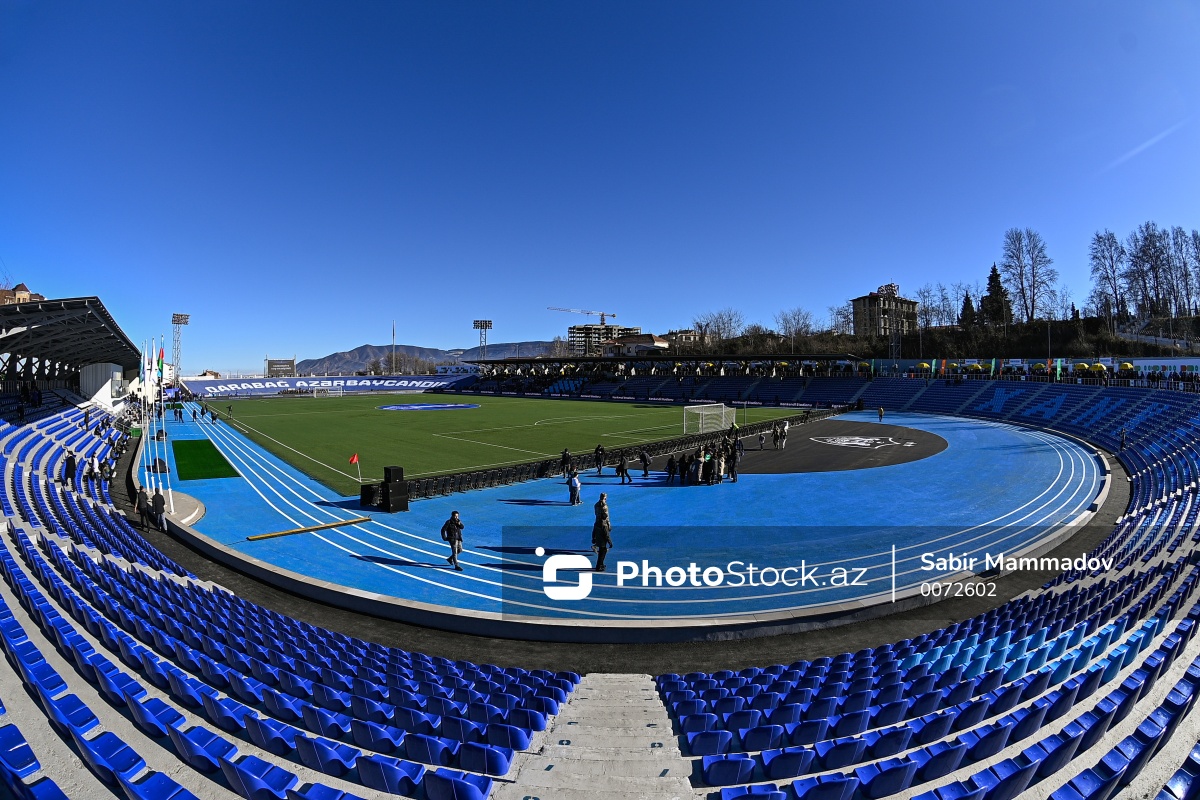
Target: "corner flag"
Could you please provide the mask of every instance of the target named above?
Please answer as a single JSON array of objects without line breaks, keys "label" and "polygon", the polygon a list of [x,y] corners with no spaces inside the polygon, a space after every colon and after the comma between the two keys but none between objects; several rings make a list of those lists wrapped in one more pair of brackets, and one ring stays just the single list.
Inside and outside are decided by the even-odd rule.
[{"label": "corner flag", "polygon": [[354,453],[349,460],[349,463],[354,464],[360,463],[359,462],[358,453]]}]

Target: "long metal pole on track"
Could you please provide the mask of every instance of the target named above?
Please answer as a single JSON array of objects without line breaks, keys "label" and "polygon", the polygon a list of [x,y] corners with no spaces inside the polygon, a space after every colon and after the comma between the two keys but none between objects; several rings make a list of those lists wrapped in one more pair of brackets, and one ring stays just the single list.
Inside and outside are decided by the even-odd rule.
[{"label": "long metal pole on track", "polygon": [[256,541],[273,538],[329,529],[351,525],[361,524],[373,521],[368,517],[358,517],[338,521],[288,530],[248,536],[245,541]]}]

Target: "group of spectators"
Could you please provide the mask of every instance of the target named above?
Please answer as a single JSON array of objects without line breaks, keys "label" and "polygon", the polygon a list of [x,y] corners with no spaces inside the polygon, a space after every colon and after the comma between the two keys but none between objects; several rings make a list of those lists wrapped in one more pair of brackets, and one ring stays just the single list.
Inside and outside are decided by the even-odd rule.
[{"label": "group of spectators", "polygon": [[740,436],[726,435],[718,444],[711,446],[701,446],[691,453],[684,453],[677,461],[674,454],[670,456],[666,465],[667,483],[672,483],[678,473],[681,486],[692,485],[711,485],[723,483],[727,476],[732,483],[738,482],[738,468],[745,451],[744,444]]}]

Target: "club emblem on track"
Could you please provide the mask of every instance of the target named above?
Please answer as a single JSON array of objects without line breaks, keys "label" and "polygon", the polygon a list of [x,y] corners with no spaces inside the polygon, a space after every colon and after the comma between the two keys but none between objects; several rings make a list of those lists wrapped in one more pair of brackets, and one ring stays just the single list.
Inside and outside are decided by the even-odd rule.
[{"label": "club emblem on track", "polygon": [[905,441],[898,441],[891,437],[840,436],[828,436],[826,437],[810,437],[812,441],[835,446],[865,449],[877,449],[889,446],[914,446],[915,442]]}]

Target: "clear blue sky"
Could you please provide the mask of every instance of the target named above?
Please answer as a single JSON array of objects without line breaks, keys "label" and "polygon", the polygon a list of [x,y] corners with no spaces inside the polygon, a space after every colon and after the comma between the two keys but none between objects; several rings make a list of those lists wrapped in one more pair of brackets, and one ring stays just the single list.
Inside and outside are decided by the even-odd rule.
[{"label": "clear blue sky", "polygon": [[1088,289],[1086,250],[1092,232],[1107,227],[1123,236],[1141,221],[1200,228],[1200,4],[1193,2],[947,3],[683,2],[0,2],[0,264],[9,277],[49,296],[99,295],[135,342],[166,332],[171,311],[194,315],[185,336],[184,369],[259,369],[263,355],[310,357],[388,339],[395,318],[399,342],[445,347],[473,344],[472,318],[494,318],[493,342],[550,338],[581,318],[544,310],[552,305],[619,312],[619,321],[659,332],[689,324],[693,314],[732,305],[766,325],[780,308],[802,305],[824,320],[826,307],[893,280],[909,291],[928,281],[983,281],[1009,226],[1037,228],[1080,305]]}]

